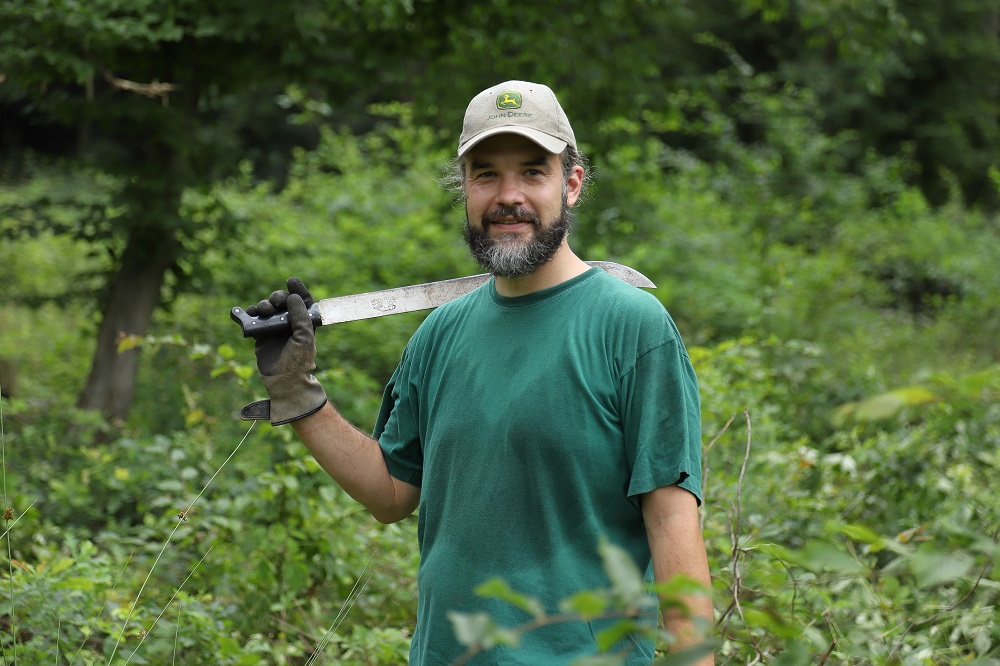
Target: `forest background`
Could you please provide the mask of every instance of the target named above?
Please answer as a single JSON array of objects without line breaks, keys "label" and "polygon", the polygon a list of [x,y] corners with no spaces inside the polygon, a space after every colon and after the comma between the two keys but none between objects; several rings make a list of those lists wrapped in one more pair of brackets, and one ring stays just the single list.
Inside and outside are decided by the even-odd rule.
[{"label": "forest background", "polygon": [[[411,0],[136,1],[5,0],[0,7],[0,406],[5,514],[0,659],[5,664],[403,664],[415,615],[416,518],[381,527],[331,483],[286,428],[248,427],[235,416],[240,405],[262,396],[250,347],[226,315],[298,275],[320,298],[477,273],[460,239],[462,209],[438,183],[454,148],[468,98],[507,78],[547,82],[561,97],[595,177],[572,239],[581,257],[625,262],[648,275],[685,337],[702,386],[706,480],[703,522],[712,569],[717,659],[720,664],[998,664],[1000,403],[1000,1],[583,0],[570,6]],[[372,426],[382,386],[423,314],[406,314],[321,330],[319,375],[338,406],[364,430]],[[497,585],[480,590],[526,608],[524,628],[496,628],[483,618],[457,619],[470,651],[515,638],[535,621],[528,591]],[[567,603],[577,617],[629,606],[621,597],[635,572],[609,555],[609,587]],[[588,664],[621,663],[611,651]]]}]

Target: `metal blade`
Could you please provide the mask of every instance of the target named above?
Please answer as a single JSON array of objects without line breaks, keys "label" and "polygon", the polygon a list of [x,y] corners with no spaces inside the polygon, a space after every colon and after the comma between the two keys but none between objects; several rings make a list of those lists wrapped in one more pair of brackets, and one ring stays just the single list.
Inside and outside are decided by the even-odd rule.
[{"label": "metal blade", "polygon": [[[476,275],[346,296],[324,299],[316,302],[321,318],[321,326],[435,308],[470,292],[487,282],[492,275],[485,273]],[[612,262],[588,261],[589,265],[600,267],[614,276],[637,287],[650,288],[656,287],[648,278],[632,268]]]},{"label": "metal blade", "polygon": [[320,325],[327,325],[435,308],[470,292],[485,283],[490,276],[483,274],[352,295],[322,299],[315,304],[321,316]]},{"label": "metal blade", "polygon": [[[317,302],[309,309],[315,327],[390,315],[432,309],[466,294],[480,286],[491,278],[491,274],[486,273],[476,275],[396,288],[324,299]],[[286,330],[289,326],[286,313],[264,318],[251,317],[238,307],[231,310],[231,318],[243,327],[244,337],[256,337]],[[617,278],[640,288],[655,288],[654,284],[642,274],[634,269],[617,263],[602,261],[587,261],[589,265],[601,268]]]}]

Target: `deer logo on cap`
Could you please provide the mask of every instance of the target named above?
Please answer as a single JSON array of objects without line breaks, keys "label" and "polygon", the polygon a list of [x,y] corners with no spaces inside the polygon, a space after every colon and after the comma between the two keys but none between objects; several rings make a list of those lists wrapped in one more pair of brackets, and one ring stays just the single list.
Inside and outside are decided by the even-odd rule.
[{"label": "deer logo on cap", "polygon": [[522,98],[520,94],[516,92],[505,92],[498,96],[496,101],[496,105],[499,110],[517,109],[521,107],[522,103]]}]

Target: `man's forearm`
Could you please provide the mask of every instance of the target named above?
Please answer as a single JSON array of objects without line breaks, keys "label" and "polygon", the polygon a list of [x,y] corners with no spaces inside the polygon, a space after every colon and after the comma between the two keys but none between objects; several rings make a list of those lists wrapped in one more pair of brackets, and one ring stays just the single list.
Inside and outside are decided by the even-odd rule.
[{"label": "man's forearm", "polygon": [[[711,597],[707,594],[686,596],[682,600],[689,610],[686,615],[675,609],[667,609],[663,615],[665,629],[676,638],[675,649],[681,649],[700,644],[709,638],[714,619],[713,615],[714,611]],[[662,556],[658,558],[663,562],[655,574],[657,582],[664,582],[679,574],[685,575],[698,581],[710,590],[710,580],[704,546],[699,533],[698,540],[686,543],[673,542],[672,548],[685,549],[687,553],[681,553],[675,550],[671,556]],[[698,666],[710,666],[715,660],[710,656],[698,662]],[[701,620],[702,628],[696,625],[695,620]]]},{"label": "man's forearm", "polygon": [[412,513],[419,499],[419,489],[395,479],[389,474],[378,443],[371,437],[355,427],[340,414],[330,402],[317,412],[291,424],[296,433],[319,464],[350,496],[365,506],[379,522],[389,523],[401,520]]},{"label": "man's forearm", "polygon": [[[701,583],[710,591],[711,582],[704,542],[699,525],[696,500],[689,492],[676,486],[669,486],[643,496],[643,511],[654,567],[654,575],[657,582],[665,582],[678,575],[682,574]],[[692,595],[682,599],[688,609],[688,616],[672,608],[664,612],[664,626],[676,638],[675,649],[681,649],[700,644],[710,637],[710,630],[714,620],[711,596],[706,595]],[[697,666],[712,666],[715,658],[710,655],[697,662]],[[709,629],[705,631],[698,627],[695,621],[700,619]]]}]

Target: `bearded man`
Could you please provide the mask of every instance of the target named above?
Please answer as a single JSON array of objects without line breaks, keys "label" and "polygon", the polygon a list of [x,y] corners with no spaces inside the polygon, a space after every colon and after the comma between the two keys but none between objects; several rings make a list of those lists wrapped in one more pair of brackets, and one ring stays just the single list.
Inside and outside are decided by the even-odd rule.
[{"label": "bearded man", "polygon": [[[696,378],[679,333],[664,307],[651,295],[590,266],[575,255],[568,242],[572,208],[580,199],[588,175],[568,119],[552,90],[536,82],[508,81],[477,94],[467,109],[455,161],[466,210],[465,237],[474,256],[494,277],[483,286],[432,311],[411,338],[386,389],[372,437],[358,430],[339,414],[314,376],[315,340],[307,309],[313,298],[298,279],[246,311],[256,317],[288,310],[292,334],[259,338],[256,347],[258,366],[271,400],[270,419],[276,425],[289,422],[315,458],[340,486],[384,524],[404,519],[417,509],[420,556],[417,618],[409,664],[445,666],[463,653],[448,618],[449,612],[487,613],[501,626],[517,626],[531,618],[507,603],[475,596],[473,590],[484,581],[500,577],[514,589],[538,598],[548,613],[557,614],[559,602],[575,593],[609,586],[598,552],[603,539],[625,550],[659,582],[681,573],[709,584],[708,566],[698,518],[701,488],[700,408]],[[477,654],[472,664],[564,664],[597,651],[596,637],[609,621],[555,623],[525,634],[518,649],[499,647]],[[617,646],[630,666],[653,663],[653,644],[643,637],[630,637]],[[669,613],[664,622],[682,646],[696,641],[690,621]],[[711,621],[711,601],[693,597],[693,615]]]}]

